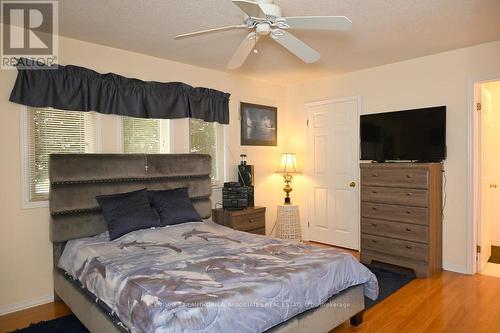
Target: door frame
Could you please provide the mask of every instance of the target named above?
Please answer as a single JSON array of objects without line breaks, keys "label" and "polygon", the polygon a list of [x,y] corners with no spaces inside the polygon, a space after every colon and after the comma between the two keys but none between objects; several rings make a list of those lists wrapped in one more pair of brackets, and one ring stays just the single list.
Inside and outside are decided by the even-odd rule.
[{"label": "door frame", "polygon": [[[307,143],[309,131],[309,126],[307,126],[308,116],[308,108],[322,105],[342,102],[355,101],[357,102],[357,119],[355,132],[357,137],[356,156],[360,157],[360,117],[362,110],[362,100],[361,95],[356,95],[354,96],[330,98],[307,102],[304,105],[304,113],[306,121],[305,132],[306,143],[305,156],[305,170],[304,174],[306,179],[305,198],[305,215],[304,240],[310,240],[308,223],[309,203],[309,184],[310,184],[307,172],[309,169],[309,160],[308,158],[310,150]],[[357,171],[356,175],[357,177],[356,181],[358,185],[358,201],[357,205],[358,209],[358,247],[357,251],[359,251],[361,239],[360,222],[361,217],[360,206],[360,198],[361,194],[360,183],[360,168],[358,163]]]},{"label": "door frame", "polygon": [[466,257],[466,273],[470,274],[474,274],[478,272],[477,261],[478,259],[477,246],[480,242],[480,232],[479,234],[480,222],[481,210],[480,184],[478,183],[481,179],[481,170],[480,143],[479,136],[481,133],[481,127],[479,114],[476,110],[476,104],[480,99],[480,86],[482,84],[494,81],[500,81],[500,73],[496,73],[470,79],[468,83],[467,96],[467,213],[466,236],[466,246],[467,250]]}]

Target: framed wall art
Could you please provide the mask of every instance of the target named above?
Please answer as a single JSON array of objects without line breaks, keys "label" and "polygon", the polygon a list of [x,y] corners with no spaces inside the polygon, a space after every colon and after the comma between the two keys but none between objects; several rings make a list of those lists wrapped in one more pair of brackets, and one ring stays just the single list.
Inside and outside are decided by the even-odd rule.
[{"label": "framed wall art", "polygon": [[242,102],[240,107],[241,115],[241,145],[262,146],[277,146],[277,108],[275,107],[253,104]]}]

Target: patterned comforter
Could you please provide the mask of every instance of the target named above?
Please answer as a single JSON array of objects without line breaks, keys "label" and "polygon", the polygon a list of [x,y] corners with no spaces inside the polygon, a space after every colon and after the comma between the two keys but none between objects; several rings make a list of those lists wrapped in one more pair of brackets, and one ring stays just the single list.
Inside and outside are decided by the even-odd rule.
[{"label": "patterned comforter", "polygon": [[319,306],[332,296],[349,287],[364,284],[365,295],[374,300],[378,294],[378,284],[375,276],[351,255],[328,248],[311,246],[232,230],[209,221],[188,223],[160,228],[136,231],[110,242],[107,233],[92,237],[69,241],[66,246],[58,265],[109,307],[132,332],[234,332],[236,327],[238,332],[262,332],[308,309]]}]

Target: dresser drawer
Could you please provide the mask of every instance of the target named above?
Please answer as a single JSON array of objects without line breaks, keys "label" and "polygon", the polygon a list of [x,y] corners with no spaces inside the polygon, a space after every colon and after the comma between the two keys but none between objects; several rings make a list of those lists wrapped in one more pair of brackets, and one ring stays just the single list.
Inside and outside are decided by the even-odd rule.
[{"label": "dresser drawer", "polygon": [[381,186],[392,187],[415,188],[428,188],[428,171],[424,169],[388,168],[380,167],[376,168],[372,167],[361,168],[361,183],[366,186]]},{"label": "dresser drawer", "polygon": [[427,225],[428,223],[428,209],[421,207],[414,207],[394,205],[362,202],[361,207],[361,213],[362,217],[369,218],[403,222]]},{"label": "dresser drawer", "polygon": [[407,258],[420,261],[428,262],[428,246],[424,244],[401,240],[394,239],[364,234],[361,237],[362,250],[367,250],[394,255],[395,256]]},{"label": "dresser drawer", "polygon": [[376,203],[385,203],[389,204],[413,206],[426,207],[428,206],[428,191],[420,189],[410,189],[400,188],[384,187],[362,186],[361,195],[361,200],[364,201]]},{"label": "dresser drawer", "polygon": [[233,216],[230,220],[228,226],[236,230],[244,231],[248,231],[265,228],[265,213],[257,213],[255,214],[249,214],[237,216]]},{"label": "dresser drawer", "polygon": [[386,221],[369,219],[367,218],[362,218],[361,225],[361,232],[367,234],[382,236],[424,243],[428,243],[428,228],[427,226]]}]

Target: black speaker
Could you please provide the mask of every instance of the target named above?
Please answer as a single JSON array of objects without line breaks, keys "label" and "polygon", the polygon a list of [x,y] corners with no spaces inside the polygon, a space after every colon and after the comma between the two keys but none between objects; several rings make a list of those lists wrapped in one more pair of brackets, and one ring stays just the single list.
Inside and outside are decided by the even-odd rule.
[{"label": "black speaker", "polygon": [[246,187],[247,191],[247,203],[248,207],[254,207],[254,186],[248,186]]},{"label": "black speaker", "polygon": [[242,165],[238,165],[238,175],[239,183],[243,186],[253,186],[254,184],[254,167],[253,165],[241,164]]}]

